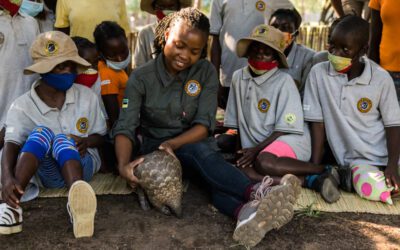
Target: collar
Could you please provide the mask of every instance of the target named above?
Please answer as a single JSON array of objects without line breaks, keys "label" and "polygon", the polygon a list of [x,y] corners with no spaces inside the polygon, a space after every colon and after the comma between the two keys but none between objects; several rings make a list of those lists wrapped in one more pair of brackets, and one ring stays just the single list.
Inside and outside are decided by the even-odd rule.
[{"label": "collar", "polygon": [[[35,89],[35,88],[41,84],[42,84],[41,78],[37,79],[32,85],[30,92],[30,95],[33,101],[36,105],[41,113],[44,115],[49,112],[55,110],[59,110],[56,108],[52,108],[50,107],[45,103],[43,101],[38,95]],[[67,105],[70,104],[75,103],[75,94],[74,85],[69,89],[68,89],[66,93],[66,97],[62,110],[65,110]]]},{"label": "collar", "polygon": [[162,53],[160,54],[159,54],[155,60],[156,60],[156,71],[158,78],[161,82],[164,87],[167,87],[176,81],[185,81],[186,77],[188,74],[189,70],[187,69],[178,73],[176,76],[169,74],[165,66],[164,59],[164,54]]},{"label": "collar", "polygon": [[269,71],[262,75],[255,77],[252,76],[250,72],[249,68],[248,66],[243,69],[242,79],[244,80],[248,80],[253,79],[256,84],[259,85],[263,84],[264,83],[278,71],[278,68],[275,68]]},{"label": "collar", "polygon": [[[355,78],[350,81],[348,81],[348,85],[353,85],[358,84],[365,85],[369,85],[371,81],[372,75],[372,66],[370,60],[365,56],[361,57],[361,58],[365,64],[364,70],[360,76]],[[335,76],[346,77],[347,80],[347,75],[342,73],[340,73],[335,70],[330,62],[328,62],[328,75],[330,76],[337,77]]]}]

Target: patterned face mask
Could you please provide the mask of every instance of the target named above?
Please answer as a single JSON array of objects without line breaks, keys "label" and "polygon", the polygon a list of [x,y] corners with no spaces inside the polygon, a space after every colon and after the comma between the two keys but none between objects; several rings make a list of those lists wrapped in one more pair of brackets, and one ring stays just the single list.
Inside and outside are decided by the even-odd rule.
[{"label": "patterned face mask", "polygon": [[12,16],[13,16],[18,13],[18,11],[20,8],[22,1],[23,0],[0,0],[0,8],[4,10],[4,11],[8,13]]},{"label": "patterned face mask", "polygon": [[340,73],[345,73],[349,71],[351,69],[352,65],[352,58],[349,58],[337,56],[330,53],[328,53],[328,59],[336,71]]}]

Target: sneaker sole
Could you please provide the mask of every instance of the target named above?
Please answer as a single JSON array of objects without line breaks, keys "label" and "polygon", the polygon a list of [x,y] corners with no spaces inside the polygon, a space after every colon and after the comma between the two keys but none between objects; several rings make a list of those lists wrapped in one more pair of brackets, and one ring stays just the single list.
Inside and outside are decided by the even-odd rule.
[{"label": "sneaker sole", "polygon": [[8,226],[0,226],[0,234],[5,235],[7,235],[19,233],[22,231],[22,224],[18,224],[20,225]]},{"label": "sneaker sole", "polygon": [[286,176],[285,174],[285,185],[287,185],[292,188],[290,189],[292,196],[288,197],[291,198],[295,198],[290,201],[294,203],[295,203],[299,197],[301,193],[301,183],[299,179],[295,176],[291,174],[287,174]]},{"label": "sneaker sole", "polygon": [[340,196],[340,193],[337,187],[336,181],[331,179],[332,178],[327,178],[322,185],[320,193],[323,199],[328,203],[333,203],[339,200]]},{"label": "sneaker sole", "polygon": [[277,229],[288,223],[293,217],[293,202],[290,202],[295,198],[290,198],[292,195],[291,188],[285,185],[277,186],[272,190],[267,195],[260,203],[255,216],[236,228],[233,235],[233,239],[248,247],[253,247],[259,243],[264,237],[266,233],[273,229]]},{"label": "sneaker sole", "polygon": [[76,181],[70,189],[68,198],[68,202],[73,219],[73,230],[75,238],[88,237],[93,236],[94,230],[94,219],[97,207],[97,203],[96,196],[91,186],[87,183],[83,181]]}]

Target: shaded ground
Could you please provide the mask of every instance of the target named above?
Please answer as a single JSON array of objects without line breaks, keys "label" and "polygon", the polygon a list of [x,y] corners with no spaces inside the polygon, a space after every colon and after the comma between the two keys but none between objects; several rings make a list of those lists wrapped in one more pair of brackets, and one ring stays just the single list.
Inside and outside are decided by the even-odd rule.
[{"label": "shaded ground", "polygon": [[[0,249],[64,249],[68,248],[97,249],[226,249],[245,249],[237,245],[231,238],[235,224],[233,220],[215,211],[209,204],[208,196],[192,185],[184,196],[184,214],[182,219],[165,216],[155,211],[145,212],[141,210],[134,195],[124,196],[98,196],[98,212],[96,218],[95,234],[93,238],[87,239],[74,239],[65,206],[66,198],[50,199],[40,199],[24,204],[24,229],[22,233],[10,236],[0,236]],[[365,214],[341,213],[324,213],[318,217],[298,216],[290,223],[279,230],[270,232],[255,249],[400,249],[400,216],[388,216]]]}]

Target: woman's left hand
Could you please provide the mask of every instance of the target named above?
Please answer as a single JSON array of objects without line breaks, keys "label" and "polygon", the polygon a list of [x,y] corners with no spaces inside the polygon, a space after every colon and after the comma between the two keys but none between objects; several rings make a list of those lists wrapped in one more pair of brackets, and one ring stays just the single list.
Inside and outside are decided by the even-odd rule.
[{"label": "woman's left hand", "polygon": [[177,159],[176,154],[175,156],[173,147],[170,142],[166,141],[162,143],[161,143],[159,147],[159,150],[162,150],[168,153],[173,156],[173,157]]},{"label": "woman's left hand", "polygon": [[247,167],[251,167],[254,163],[259,153],[259,149],[257,147],[253,147],[251,148],[247,148],[239,150],[237,153],[242,155],[236,162],[238,167],[242,167],[243,168]]},{"label": "woman's left hand", "polygon": [[390,189],[390,187],[394,187],[394,191],[398,191],[399,189],[400,181],[400,177],[398,172],[398,168],[397,164],[395,165],[389,165],[385,168],[384,172],[386,183],[386,184]]}]

